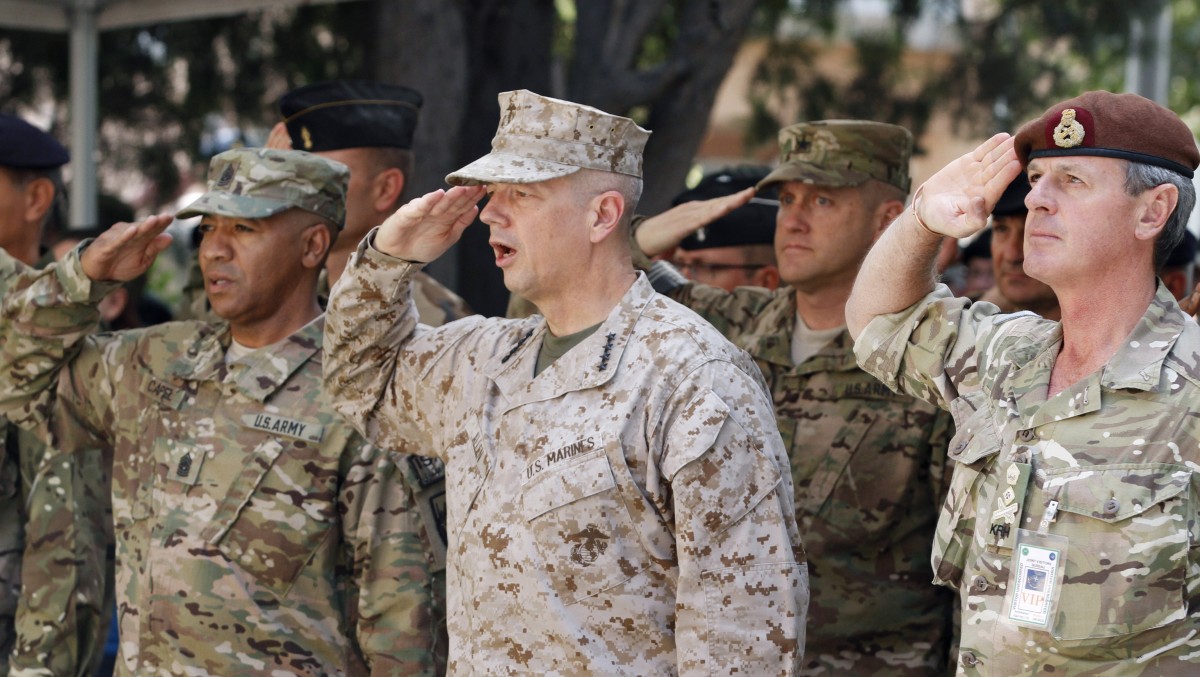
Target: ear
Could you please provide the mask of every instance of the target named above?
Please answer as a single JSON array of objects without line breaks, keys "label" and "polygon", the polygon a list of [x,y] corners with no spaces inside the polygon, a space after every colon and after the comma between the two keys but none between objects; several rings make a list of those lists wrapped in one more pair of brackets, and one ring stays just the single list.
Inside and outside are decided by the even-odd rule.
[{"label": "ear", "polygon": [[322,223],[317,223],[306,227],[301,236],[303,245],[301,261],[304,268],[319,268],[323,266],[333,240],[330,229],[333,227]]},{"label": "ear", "polygon": [[752,283],[756,286],[763,287],[773,291],[778,288],[781,282],[780,275],[777,267],[773,265],[766,265],[756,270],[752,278]]},{"label": "ear", "polygon": [[904,203],[897,200],[889,200],[878,205],[873,216],[875,220],[875,230],[874,239],[878,239],[890,224],[904,212]]},{"label": "ear", "polygon": [[589,241],[596,245],[608,238],[618,227],[625,209],[624,197],[618,191],[606,191],[592,199],[590,204],[593,220],[589,228]]},{"label": "ear", "polygon": [[1134,236],[1140,240],[1153,240],[1162,230],[1178,203],[1178,188],[1170,184],[1164,184],[1148,189],[1136,198],[1141,206],[1135,227]]},{"label": "ear", "polygon": [[397,203],[403,193],[406,182],[404,174],[398,168],[392,167],[379,172],[372,181],[371,193],[372,205],[375,212],[389,214],[397,208]]},{"label": "ear", "polygon": [[42,224],[54,201],[55,189],[54,183],[49,179],[43,177],[32,180],[26,187],[24,205],[24,219],[30,223]]}]

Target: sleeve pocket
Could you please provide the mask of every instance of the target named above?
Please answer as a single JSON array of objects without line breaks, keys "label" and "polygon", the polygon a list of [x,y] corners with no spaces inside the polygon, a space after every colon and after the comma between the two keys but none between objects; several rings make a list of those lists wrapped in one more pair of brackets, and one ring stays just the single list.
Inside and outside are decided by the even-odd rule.
[{"label": "sleeve pocket", "polygon": [[779,563],[705,571],[703,575],[710,675],[789,675],[795,673],[796,666],[803,654],[805,639],[805,626],[809,596],[807,564]]}]

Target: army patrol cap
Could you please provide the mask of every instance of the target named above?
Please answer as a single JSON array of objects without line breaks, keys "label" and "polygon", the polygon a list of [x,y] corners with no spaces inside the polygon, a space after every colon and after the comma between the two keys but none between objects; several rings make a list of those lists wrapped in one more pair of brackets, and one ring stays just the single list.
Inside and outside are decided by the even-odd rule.
[{"label": "army patrol cap", "polygon": [[912,153],[913,137],[906,128],[890,124],[856,120],[828,120],[800,123],[786,127],[779,132],[780,165],[758,184],[760,189],[782,182],[797,181],[819,186],[842,187],[856,186],[873,179],[892,185],[907,193],[910,187],[909,161]]},{"label": "army patrol cap", "polygon": [[226,151],[214,157],[210,164],[207,192],[177,214],[177,218],[188,218],[199,215],[215,215],[246,218],[266,218],[292,208],[298,208],[317,215],[335,224],[340,229],[344,226],[346,193],[350,170],[343,164],[303,151],[256,148],[242,148]]},{"label": "army patrol cap", "polygon": [[1191,179],[1200,161],[1200,155],[1193,135],[1187,125],[1172,111],[1136,94],[1116,94],[1105,91],[1090,91],[1072,99],[1054,105],[1040,117],[1023,125],[1015,137],[1015,149],[1023,167],[1032,159],[1043,157],[1086,156],[1109,157],[1163,167]]},{"label": "army patrol cap", "polygon": [[445,180],[451,185],[473,185],[493,183],[535,183],[573,174],[581,169],[590,169],[641,178],[642,172],[642,152],[650,133],[628,118],[609,114],[592,107],[539,95],[526,89],[500,93],[501,119],[489,154],[448,175]]},{"label": "army patrol cap", "polygon": [[1023,170],[1006,188],[992,211],[992,216],[1010,216],[1027,214],[1029,210],[1025,204],[1025,198],[1031,190],[1027,175]]},{"label": "army patrol cap", "polygon": [[279,100],[279,108],[294,149],[317,152],[363,147],[380,147],[411,148],[423,98],[419,92],[408,87],[378,82],[351,80],[339,80],[302,86],[287,93]]},{"label": "army patrol cap", "polygon": [[[679,243],[680,248],[688,251],[720,247],[751,245],[773,245],[779,201],[769,187],[764,193],[756,194],[749,203],[740,207],[692,233]],[[692,201],[705,200],[731,195],[754,186],[769,174],[770,168],[761,166],[748,165],[723,169],[705,176],[695,187],[676,196],[672,201],[673,206]]]},{"label": "army patrol cap", "polygon": [[54,169],[69,162],[69,155],[66,149],[53,137],[21,118],[11,115],[0,113],[0,166],[16,169]]}]

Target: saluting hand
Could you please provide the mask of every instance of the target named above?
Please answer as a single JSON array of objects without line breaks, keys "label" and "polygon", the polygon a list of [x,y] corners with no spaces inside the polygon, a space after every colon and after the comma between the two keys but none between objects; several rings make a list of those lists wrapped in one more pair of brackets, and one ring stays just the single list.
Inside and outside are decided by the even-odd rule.
[{"label": "saluting hand", "polygon": [[1020,172],[1021,167],[1014,149],[1014,139],[1008,133],[1000,133],[986,141],[971,152],[960,157],[947,165],[924,183],[914,196],[911,210],[927,228],[937,234],[958,238],[969,236],[986,226],[989,214],[1006,187]]},{"label": "saluting hand", "polygon": [[271,149],[288,150],[293,149],[290,135],[284,122],[281,121],[275,124],[270,133],[263,147]]},{"label": "saluting hand", "polygon": [[134,279],[145,272],[160,252],[166,249],[172,240],[172,236],[164,232],[173,219],[171,214],[160,214],[132,223],[119,222],[103,233],[84,250],[81,256],[81,263],[85,274],[94,281],[109,281],[124,282]]},{"label": "saluting hand", "polygon": [[647,218],[638,225],[635,236],[638,246],[647,256],[656,256],[672,249],[693,232],[707,225],[749,202],[755,194],[755,189],[751,187],[730,195],[704,200],[685,202],[653,217]]},{"label": "saluting hand", "polygon": [[466,227],[473,222],[479,211],[477,204],[486,192],[485,186],[457,186],[447,190],[437,190],[415,199],[402,206],[381,225],[375,239],[375,246],[383,253],[412,262],[427,263],[437,258],[458,241]]}]

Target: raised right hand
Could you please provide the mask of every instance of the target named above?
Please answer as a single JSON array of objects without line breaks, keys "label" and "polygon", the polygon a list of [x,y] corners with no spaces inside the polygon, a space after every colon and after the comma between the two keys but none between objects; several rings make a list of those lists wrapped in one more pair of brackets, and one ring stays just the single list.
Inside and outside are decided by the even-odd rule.
[{"label": "raised right hand", "polygon": [[380,251],[391,256],[413,262],[427,263],[436,259],[458,241],[466,227],[473,222],[479,211],[477,204],[486,192],[486,186],[457,186],[447,190],[439,189],[411,201],[402,206],[381,225],[373,243]]},{"label": "raised right hand", "polygon": [[959,238],[969,236],[985,227],[991,210],[1007,186],[1020,172],[1021,167],[1016,155],[1013,136],[1000,132],[972,151],[951,162],[925,182],[914,196],[911,209],[925,226],[936,234]]},{"label": "raised right hand", "polygon": [[667,252],[675,247],[691,233],[707,225],[749,202],[755,194],[755,188],[748,188],[733,194],[710,199],[685,202],[655,216],[646,219],[639,224],[634,235],[638,246],[646,255],[651,257]]},{"label": "raised right hand", "polygon": [[109,281],[124,282],[134,279],[146,271],[160,252],[166,249],[172,240],[172,236],[164,232],[173,219],[173,214],[159,214],[134,223],[119,222],[104,232],[84,250],[81,256],[81,264],[84,272],[92,281]]}]

